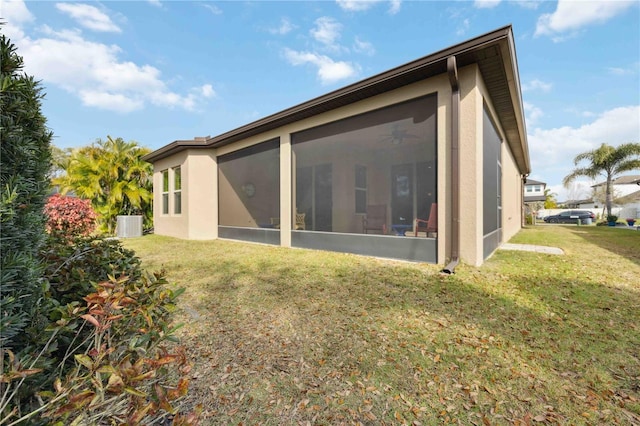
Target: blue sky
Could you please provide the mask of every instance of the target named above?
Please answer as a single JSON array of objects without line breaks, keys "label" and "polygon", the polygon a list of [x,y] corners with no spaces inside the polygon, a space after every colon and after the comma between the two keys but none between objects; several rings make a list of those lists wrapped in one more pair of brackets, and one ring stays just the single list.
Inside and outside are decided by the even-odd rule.
[{"label": "blue sky", "polygon": [[570,189],[562,188],[561,180],[572,169],[574,156],[604,143],[640,142],[640,2],[534,1],[359,1],[347,0],[312,2],[240,1],[212,2],[164,1],[40,2],[0,0],[0,15],[5,22],[2,31],[10,37],[25,60],[25,71],[41,80],[47,95],[42,106],[58,147],[79,147],[109,135],[135,141],[154,150],[177,139],[190,139],[196,136],[213,136],[507,24],[513,24],[532,165],[531,178],[547,182],[560,199],[588,196],[587,182],[579,182]]}]

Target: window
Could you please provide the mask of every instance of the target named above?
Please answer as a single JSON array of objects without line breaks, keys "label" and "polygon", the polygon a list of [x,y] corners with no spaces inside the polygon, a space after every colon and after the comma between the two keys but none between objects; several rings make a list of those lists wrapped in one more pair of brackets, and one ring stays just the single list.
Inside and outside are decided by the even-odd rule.
[{"label": "window", "polygon": [[533,192],[533,186],[529,185],[527,185],[526,188],[526,192],[531,193],[529,192]]},{"label": "window", "polygon": [[162,174],[162,214],[169,214],[169,177],[168,170],[165,170],[161,172]]},{"label": "window", "polygon": [[179,166],[173,169],[174,181],[174,214],[181,214],[181,168]]},{"label": "window", "polygon": [[534,187],[534,191],[536,192],[540,192],[541,190],[541,186],[539,185],[535,185]]},{"label": "window", "polygon": [[358,214],[362,214],[366,213],[367,197],[367,170],[366,166],[356,165],[355,168],[355,212]]}]

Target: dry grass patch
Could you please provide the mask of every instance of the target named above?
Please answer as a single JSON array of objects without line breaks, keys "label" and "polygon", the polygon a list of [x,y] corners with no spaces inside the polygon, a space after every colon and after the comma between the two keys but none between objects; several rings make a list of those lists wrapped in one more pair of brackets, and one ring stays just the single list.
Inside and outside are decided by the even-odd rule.
[{"label": "dry grass patch", "polygon": [[481,269],[461,265],[454,276],[440,276],[438,266],[378,260],[345,254],[279,248],[225,241],[198,242],[151,236],[126,241],[126,246],[136,250],[148,269],[166,268],[169,278],[188,289],[181,299],[182,337],[195,364],[190,398],[204,407],[203,424],[533,424],[638,424],[640,420],[640,331],[638,321],[640,303],[640,232],[590,227],[537,227],[523,230],[512,242],[554,245],[565,249],[566,257],[524,252],[498,252]]}]

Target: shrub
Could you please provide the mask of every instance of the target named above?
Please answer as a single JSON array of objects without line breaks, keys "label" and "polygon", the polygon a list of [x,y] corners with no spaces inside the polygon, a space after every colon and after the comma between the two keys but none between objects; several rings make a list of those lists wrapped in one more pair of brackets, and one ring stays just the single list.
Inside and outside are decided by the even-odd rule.
[{"label": "shrub", "polygon": [[[173,344],[175,327],[170,327],[170,316],[175,308],[175,300],[181,292],[169,289],[165,278],[160,273],[149,277],[143,273],[139,260],[133,251],[123,248],[118,240],[91,238],[78,239],[71,242],[51,236],[41,254],[46,266],[44,273],[48,316],[51,325],[41,336],[44,342],[30,359],[19,360],[9,349],[0,353],[5,368],[0,381],[4,392],[0,396],[0,422],[23,418],[24,424],[67,424],[82,411],[86,417],[78,420],[79,424],[119,423],[116,419],[128,419],[129,424],[152,424],[171,413],[175,424],[192,424],[195,417],[180,417],[175,403],[186,391],[188,366],[179,346]],[[85,395],[92,393],[93,402],[89,408],[81,404]],[[47,412],[48,420],[37,414]]]},{"label": "shrub", "polygon": [[[124,248],[118,240],[94,237],[77,239],[70,246],[65,239],[54,238],[49,239],[42,251],[41,255],[46,265],[44,273],[44,277],[47,283],[47,295],[57,306],[64,305],[76,301],[82,301],[84,297],[95,289],[94,284],[108,279],[112,276],[126,275],[134,280],[140,278],[142,274],[141,262],[132,250]],[[49,318],[54,321],[60,318]]]},{"label": "shrub", "polygon": [[73,197],[56,194],[48,198],[44,211],[47,217],[46,230],[51,234],[56,234],[59,238],[66,239],[71,239],[83,236],[87,236],[94,231],[96,223],[96,215],[89,201]]},{"label": "shrub", "polygon": [[79,351],[80,345],[72,350],[76,366],[64,380],[56,379],[54,384],[55,392],[41,392],[40,396],[51,400],[44,415],[56,424],[159,424],[171,416],[174,424],[195,424],[196,414],[181,414],[176,403],[187,393],[188,383],[186,376],[190,370],[183,347],[174,346],[172,352],[164,343],[175,340],[173,334],[177,328],[170,326],[170,315],[175,308],[175,300],[184,289],[173,291],[166,286],[167,282],[161,274],[143,276],[135,281],[125,276],[97,284],[96,291],[85,297],[86,307],[82,309],[69,305],[67,314],[58,322],[63,328],[74,322],[80,321],[91,328],[88,349]]}]

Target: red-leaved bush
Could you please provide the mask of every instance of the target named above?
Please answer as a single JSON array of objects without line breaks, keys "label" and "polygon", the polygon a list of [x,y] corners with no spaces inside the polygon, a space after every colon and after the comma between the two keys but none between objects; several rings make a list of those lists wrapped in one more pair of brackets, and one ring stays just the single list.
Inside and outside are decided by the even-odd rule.
[{"label": "red-leaved bush", "polygon": [[91,205],[89,200],[83,200],[78,198],[55,194],[49,198],[45,206],[44,211],[47,217],[46,229],[50,233],[68,239],[88,235],[95,230],[96,222],[96,214]]}]

